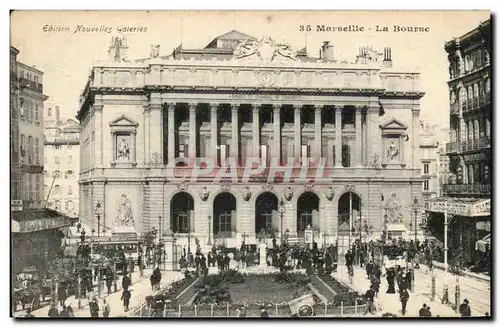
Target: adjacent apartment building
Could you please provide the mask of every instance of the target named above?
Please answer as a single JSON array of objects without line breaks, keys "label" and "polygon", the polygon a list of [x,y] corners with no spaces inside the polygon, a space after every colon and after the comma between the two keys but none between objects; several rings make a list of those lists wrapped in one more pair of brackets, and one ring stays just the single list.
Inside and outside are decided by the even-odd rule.
[{"label": "adjacent apartment building", "polygon": [[430,219],[434,219],[437,229],[443,231],[443,214],[447,208],[449,221],[450,248],[461,248],[474,260],[481,256],[476,250],[477,242],[490,234],[491,180],[491,125],[492,121],[491,88],[491,79],[492,75],[491,64],[491,24],[489,20],[479,24],[477,28],[465,34],[446,43],[445,50],[448,54],[450,78],[448,82],[449,88],[450,110],[450,143],[446,144],[446,151],[449,158],[449,166],[450,174],[448,183],[443,185],[443,197],[436,199],[429,207]]},{"label": "adjacent apartment building", "polygon": [[12,272],[17,273],[28,267],[34,268],[41,273],[47,268],[47,263],[51,261],[54,254],[60,247],[61,240],[60,227],[68,226],[68,219],[55,211],[45,208],[43,183],[44,157],[44,137],[43,114],[44,102],[48,98],[43,92],[43,72],[33,67],[17,61],[19,50],[11,46],[10,51],[10,97],[11,157],[11,253],[16,253],[12,257]]},{"label": "adjacent apartment building", "polygon": [[45,135],[44,146],[44,161],[45,165],[44,176],[44,197],[47,202],[47,207],[62,212],[71,217],[77,217],[78,213],[78,184],[79,158],[79,123],[71,119],[62,120],[60,116],[60,108],[57,106],[48,106],[44,114]]}]

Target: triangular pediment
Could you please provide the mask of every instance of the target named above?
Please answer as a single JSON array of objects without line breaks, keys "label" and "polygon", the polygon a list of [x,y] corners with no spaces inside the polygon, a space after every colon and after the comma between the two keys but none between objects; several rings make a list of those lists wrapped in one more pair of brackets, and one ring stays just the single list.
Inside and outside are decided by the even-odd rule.
[{"label": "triangular pediment", "polygon": [[132,119],[128,117],[124,114],[122,114],[122,115],[115,119],[109,123],[110,126],[135,127],[139,126],[138,125],[138,123]]},{"label": "triangular pediment", "polygon": [[401,130],[406,130],[407,128],[407,126],[406,125],[395,118],[393,117],[388,121],[380,125],[380,129]]}]

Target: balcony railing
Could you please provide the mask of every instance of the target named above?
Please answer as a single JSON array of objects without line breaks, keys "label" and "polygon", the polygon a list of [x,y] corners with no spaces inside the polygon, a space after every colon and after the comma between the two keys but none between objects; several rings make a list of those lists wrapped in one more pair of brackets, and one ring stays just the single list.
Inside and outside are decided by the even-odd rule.
[{"label": "balcony railing", "polygon": [[445,196],[450,194],[463,195],[491,195],[491,184],[443,184],[443,191]]},{"label": "balcony railing", "polygon": [[458,152],[458,143],[456,142],[448,142],[450,143],[446,143],[446,152],[449,153],[454,153]]},{"label": "balcony railing", "polygon": [[19,87],[21,88],[25,88],[34,91],[34,92],[43,93],[43,85],[39,83],[32,81],[29,80],[24,78],[20,78],[19,81]]},{"label": "balcony railing", "polygon": [[[479,150],[490,147],[491,143],[490,142],[490,138],[489,136],[485,136],[478,139],[471,140],[465,141],[467,142],[462,142],[462,144],[466,144],[462,147],[463,152],[464,151]],[[452,151],[448,151],[446,152],[450,152]]]},{"label": "balcony railing", "polygon": [[451,114],[459,114],[460,110],[459,104],[458,103],[454,103],[453,105],[452,103],[450,110]]}]

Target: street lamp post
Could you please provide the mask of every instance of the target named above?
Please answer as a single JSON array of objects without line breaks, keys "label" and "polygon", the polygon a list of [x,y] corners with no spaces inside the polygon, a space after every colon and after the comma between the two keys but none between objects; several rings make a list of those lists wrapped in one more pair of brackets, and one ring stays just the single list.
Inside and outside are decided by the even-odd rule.
[{"label": "street lamp post", "polygon": [[445,202],[444,219],[444,275],[443,294],[443,298],[442,303],[447,305],[448,301],[448,204],[446,200]]},{"label": "street lamp post", "polygon": [[211,234],[211,217],[212,219],[211,215],[208,215],[208,238],[207,245],[212,245]]},{"label": "street lamp post", "polygon": [[[160,250],[162,249],[159,247],[161,242],[161,227],[162,217],[160,214],[158,217],[158,242],[159,254],[158,252],[159,258],[159,265],[160,265],[162,259]],[[157,267],[160,268],[159,266]]]},{"label": "street lamp post", "polygon": [[[412,205],[412,208],[414,212],[414,224],[413,224],[415,229],[414,238],[414,245],[416,248],[417,240],[417,215],[420,207],[419,202],[417,197],[414,197]],[[412,269],[411,273],[412,275],[412,279],[411,290],[414,291],[415,277],[415,265],[414,263],[416,254],[414,254],[414,257],[412,261]],[[409,224],[410,230],[411,233],[412,225],[411,220]]]},{"label": "street lamp post", "polygon": [[191,264],[190,260],[191,256],[191,224],[191,215],[188,219],[188,262]]},{"label": "street lamp post", "polygon": [[95,215],[97,219],[97,235],[99,238],[100,234],[100,226],[101,210],[101,206],[100,201],[97,201],[97,202],[95,210]]},{"label": "street lamp post", "polygon": [[414,240],[416,246],[417,240],[417,216],[419,208],[418,200],[415,196],[414,201],[414,215],[415,213],[414,222],[414,229],[415,227]]},{"label": "street lamp post", "polygon": [[280,233],[281,243],[284,244],[284,237],[283,222],[283,218],[284,214],[286,211],[285,204],[282,198],[281,199],[279,205],[280,220]]}]

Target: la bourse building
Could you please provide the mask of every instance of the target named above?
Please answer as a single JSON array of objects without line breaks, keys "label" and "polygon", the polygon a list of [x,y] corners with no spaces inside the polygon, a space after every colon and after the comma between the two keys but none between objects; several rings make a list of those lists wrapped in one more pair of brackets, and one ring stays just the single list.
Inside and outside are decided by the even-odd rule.
[{"label": "la bourse building", "polygon": [[196,237],[202,245],[212,242],[235,246],[243,242],[255,244],[258,233],[262,230],[286,233],[290,239],[301,237],[309,224],[315,230],[314,239],[320,246],[336,242],[347,247],[350,229],[352,240],[363,230],[362,236],[377,235],[389,225],[408,227],[413,218],[412,202],[422,191],[418,153],[420,98],[424,95],[419,90],[419,74],[393,68],[390,47],[381,52],[363,46],[352,63],[336,61],[333,46],[326,42],[321,47],[321,58],[309,57],[305,48],[299,51],[266,37],[259,39],[232,30],[215,39],[203,49],[175,49],[169,56],[159,56],[159,47],[152,46],[150,58],[128,62],[126,38],[113,38],[110,44],[108,62],[94,65],[81,99],[78,115],[81,127],[80,214],[85,223],[98,230],[94,209],[99,202],[103,209],[100,219],[102,233],[112,231],[124,205],[130,210],[137,233],[156,228],[164,235],[173,231],[178,241]]}]

